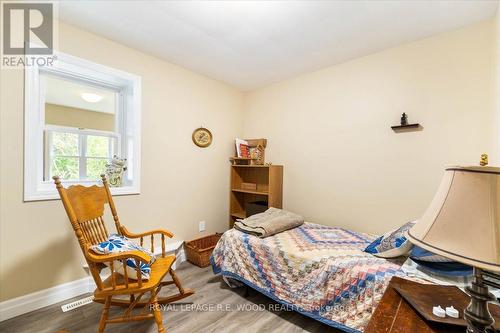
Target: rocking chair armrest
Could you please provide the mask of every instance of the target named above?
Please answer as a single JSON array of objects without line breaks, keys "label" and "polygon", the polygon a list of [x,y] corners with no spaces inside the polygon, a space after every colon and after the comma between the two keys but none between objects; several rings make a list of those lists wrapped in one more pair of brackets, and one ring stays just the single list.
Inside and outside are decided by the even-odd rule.
[{"label": "rocking chair armrest", "polygon": [[117,253],[105,254],[96,254],[89,250],[85,254],[87,258],[91,261],[95,263],[103,263],[112,261],[116,260],[129,259],[135,259],[145,263],[149,263],[151,259],[148,255],[140,251],[129,251]]},{"label": "rocking chair armrest", "polygon": [[173,233],[163,229],[158,229],[145,232],[141,233],[132,233],[127,230],[124,226],[121,226],[122,232],[125,237],[132,238],[139,238],[156,234],[161,234],[171,238],[174,236]]}]

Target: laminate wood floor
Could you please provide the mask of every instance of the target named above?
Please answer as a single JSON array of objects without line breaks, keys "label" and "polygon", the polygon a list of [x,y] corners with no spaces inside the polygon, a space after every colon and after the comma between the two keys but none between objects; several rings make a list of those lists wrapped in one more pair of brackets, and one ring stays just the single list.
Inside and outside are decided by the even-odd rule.
[{"label": "laminate wood floor", "polygon": [[[213,275],[210,267],[201,269],[187,262],[180,264],[176,271],[182,282],[184,287],[195,289],[196,294],[178,302],[174,303],[163,312],[163,323],[168,333],[183,333],[236,332],[240,333],[267,332],[284,332],[288,333],[309,332],[335,333],[339,331],[296,312],[281,310],[279,304],[254,290],[249,289],[249,295],[245,298],[245,288],[238,288],[232,289],[227,286],[219,275]],[[102,304],[92,303],[65,313],[62,312],[60,306],[88,295],[83,295],[73,299],[69,300],[28,313],[5,321],[0,322],[0,332],[17,333],[35,332],[40,333],[50,333],[64,331],[71,333],[78,332],[97,332],[98,323],[102,308]],[[123,333],[127,332],[142,333],[149,333],[156,332],[156,326],[153,320],[125,323],[119,324],[108,324],[105,333]],[[115,308],[110,312],[111,316],[123,309]]]}]

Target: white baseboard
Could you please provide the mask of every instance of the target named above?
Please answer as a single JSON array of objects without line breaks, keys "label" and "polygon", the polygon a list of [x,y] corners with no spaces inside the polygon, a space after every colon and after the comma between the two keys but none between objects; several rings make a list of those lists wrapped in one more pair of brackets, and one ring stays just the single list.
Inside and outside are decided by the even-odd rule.
[{"label": "white baseboard", "polygon": [[36,310],[46,306],[54,304],[76,296],[84,294],[94,290],[94,282],[89,276],[81,279],[62,284],[22,296],[5,301],[0,303],[0,322],[16,316]]},{"label": "white baseboard", "polygon": [[[94,280],[90,277],[86,277],[81,279],[65,283],[49,288],[1,302],[0,303],[0,322],[29,312],[30,312],[74,297],[94,291],[95,287]],[[173,269],[176,269],[176,264],[180,264],[186,260],[185,252],[181,241],[169,244],[166,248],[166,253],[176,253],[177,261],[173,264]],[[161,247],[155,249],[155,254],[161,254]]]}]

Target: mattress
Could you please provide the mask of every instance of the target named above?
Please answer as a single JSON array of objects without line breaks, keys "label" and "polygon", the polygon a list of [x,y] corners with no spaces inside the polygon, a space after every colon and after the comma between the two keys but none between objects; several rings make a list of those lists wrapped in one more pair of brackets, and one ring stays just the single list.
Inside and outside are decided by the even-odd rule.
[{"label": "mattress", "polygon": [[392,276],[404,277],[405,273],[401,269],[402,262],[398,262],[376,257],[362,250],[377,237],[362,233],[354,232],[346,229],[309,223],[305,223],[299,227],[263,239],[232,229],[224,233],[214,250],[211,259],[212,268],[215,274],[221,274],[226,278],[237,280],[246,284],[287,307],[345,332],[362,332],[381,298]]}]

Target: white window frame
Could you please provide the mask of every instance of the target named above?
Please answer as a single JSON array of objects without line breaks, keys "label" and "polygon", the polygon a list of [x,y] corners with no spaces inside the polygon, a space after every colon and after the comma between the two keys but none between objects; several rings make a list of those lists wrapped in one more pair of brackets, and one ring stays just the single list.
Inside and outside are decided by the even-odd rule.
[{"label": "white window frame", "polygon": [[[45,89],[41,74],[48,74],[66,78],[76,82],[80,82],[102,86],[118,91],[117,103],[121,114],[117,114],[117,130],[121,135],[119,149],[122,157],[127,158],[128,169],[125,177],[128,183],[121,187],[111,187],[112,195],[140,194],[141,128],[141,80],[139,76],[98,64],[59,52],[54,51],[57,61],[51,66],[39,67],[35,65],[25,68],[25,113],[24,128],[25,132],[24,143],[24,201],[32,201],[58,199],[59,197],[52,180],[44,180],[44,160],[45,98]],[[67,181],[63,179],[63,185],[81,184],[87,186],[100,183],[98,181],[83,180],[73,181]]]}]

